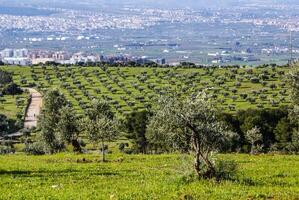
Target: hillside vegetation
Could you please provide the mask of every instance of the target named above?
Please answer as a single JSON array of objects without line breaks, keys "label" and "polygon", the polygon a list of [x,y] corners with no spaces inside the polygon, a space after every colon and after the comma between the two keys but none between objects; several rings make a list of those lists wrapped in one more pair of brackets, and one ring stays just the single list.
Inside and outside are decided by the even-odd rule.
[{"label": "hillside vegetation", "polygon": [[234,68],[222,69],[218,68],[202,69],[171,68],[117,67],[47,67],[4,67],[4,69],[12,72],[17,83],[25,87],[36,87],[39,91],[44,92],[51,88],[59,88],[66,96],[70,104],[80,113],[90,105],[91,100],[95,98],[108,101],[112,105],[114,111],[119,116],[123,116],[133,111],[142,110],[155,106],[155,102],[162,95],[176,94],[177,96],[188,97],[195,95],[200,91],[205,90],[217,103],[218,107],[227,112],[234,112],[241,109],[244,110],[250,108],[273,108],[289,104],[288,90],[285,77],[290,68],[281,67],[251,68]]}]

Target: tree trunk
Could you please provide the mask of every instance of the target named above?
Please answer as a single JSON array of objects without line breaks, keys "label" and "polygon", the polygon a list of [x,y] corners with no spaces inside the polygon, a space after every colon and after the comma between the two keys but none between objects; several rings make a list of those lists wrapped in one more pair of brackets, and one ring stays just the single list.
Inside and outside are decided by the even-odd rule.
[{"label": "tree trunk", "polygon": [[250,154],[253,155],[254,153],[254,144],[252,142]]},{"label": "tree trunk", "polygon": [[215,167],[211,162],[208,157],[206,157],[202,155],[201,156],[207,167],[207,170],[204,175],[205,178],[210,178],[214,177],[216,172]]},{"label": "tree trunk", "polygon": [[76,139],[75,139],[71,141],[73,147],[73,151],[75,152],[82,153],[82,151],[81,147],[79,143]]},{"label": "tree trunk", "polygon": [[195,151],[194,162],[194,169],[198,177],[202,176],[201,175],[200,166],[200,154],[198,150]]},{"label": "tree trunk", "polygon": [[106,162],[105,155],[105,145],[103,140],[102,142],[102,162]]},{"label": "tree trunk", "polygon": [[199,144],[198,138],[195,132],[193,131],[192,137],[193,149],[194,153],[195,151],[194,160],[194,169],[199,179],[201,177],[201,173],[200,166],[201,168],[200,164],[201,166],[200,153],[201,155]]}]

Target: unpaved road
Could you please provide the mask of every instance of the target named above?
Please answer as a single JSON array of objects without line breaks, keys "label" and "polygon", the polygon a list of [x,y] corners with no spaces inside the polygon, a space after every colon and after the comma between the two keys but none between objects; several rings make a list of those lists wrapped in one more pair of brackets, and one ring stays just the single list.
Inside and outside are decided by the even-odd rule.
[{"label": "unpaved road", "polygon": [[25,117],[24,126],[25,128],[29,128],[29,129],[37,126],[38,117],[40,114],[42,106],[42,96],[39,92],[32,88],[28,88],[28,90],[31,96],[32,96],[32,100],[30,104],[27,112]]}]

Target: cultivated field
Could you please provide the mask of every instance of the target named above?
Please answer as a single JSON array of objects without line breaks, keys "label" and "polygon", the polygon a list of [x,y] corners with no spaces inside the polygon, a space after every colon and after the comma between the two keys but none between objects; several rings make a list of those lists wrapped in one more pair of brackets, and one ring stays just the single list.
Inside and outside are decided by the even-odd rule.
[{"label": "cultivated field", "polygon": [[[23,87],[35,87],[41,92],[45,91],[51,88],[57,88],[61,89],[68,99],[70,104],[80,113],[90,105],[90,101],[94,98],[103,99],[109,101],[113,106],[114,110],[120,117],[134,110],[140,110],[148,108],[155,105],[156,100],[163,94],[175,94],[183,97],[186,96],[196,95],[199,91],[205,90],[217,103],[218,107],[228,112],[234,112],[239,109],[258,108],[272,108],[289,104],[288,90],[285,77],[290,68],[270,67],[266,68],[216,69],[192,69],[174,68],[170,69],[156,68],[109,67],[108,69],[97,67],[74,67],[70,68],[62,67],[57,68],[49,67],[3,67],[14,74],[14,80]],[[14,100],[8,100],[7,103],[14,104]],[[14,108],[9,110],[14,112]]]}]

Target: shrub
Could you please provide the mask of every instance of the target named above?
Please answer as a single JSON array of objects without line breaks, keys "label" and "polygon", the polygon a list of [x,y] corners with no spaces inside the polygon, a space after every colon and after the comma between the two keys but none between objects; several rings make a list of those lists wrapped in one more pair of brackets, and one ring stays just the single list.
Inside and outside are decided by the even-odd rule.
[{"label": "shrub", "polygon": [[260,79],[256,77],[254,77],[249,80],[253,83],[259,83],[260,81]]},{"label": "shrub", "polygon": [[235,85],[236,87],[240,87],[241,85],[240,81],[239,83],[238,81]]},{"label": "shrub", "polygon": [[44,148],[44,144],[43,144],[40,142],[34,142],[36,143],[32,143],[26,144],[24,151],[26,154],[33,155],[44,155],[45,153]]},{"label": "shrub", "polygon": [[8,85],[4,87],[3,92],[4,94],[9,95],[14,95],[21,94],[22,92],[21,88],[16,84],[15,83],[12,83],[8,84]]},{"label": "shrub", "polygon": [[13,146],[11,145],[10,145],[4,144],[6,145],[1,145],[0,148],[0,154],[10,154],[15,153],[15,150]]},{"label": "shrub", "polygon": [[0,84],[7,84],[12,82],[13,80],[12,74],[6,71],[0,70]]},{"label": "shrub", "polygon": [[233,180],[235,177],[237,173],[237,163],[235,161],[223,160],[218,160],[215,165],[216,173],[216,178],[218,181],[223,180]]}]

